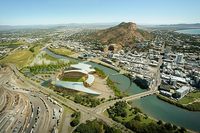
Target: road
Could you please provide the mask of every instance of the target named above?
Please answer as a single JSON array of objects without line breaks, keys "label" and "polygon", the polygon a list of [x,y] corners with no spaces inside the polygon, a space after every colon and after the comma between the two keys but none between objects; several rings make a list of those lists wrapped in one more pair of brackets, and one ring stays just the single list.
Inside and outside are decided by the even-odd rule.
[{"label": "road", "polygon": [[116,103],[116,102],[121,101],[129,101],[146,96],[151,95],[158,92],[156,88],[151,89],[148,91],[130,96],[122,98],[123,99],[118,99],[107,102],[104,103],[100,105],[95,108],[89,108],[82,105],[76,103],[70,100],[66,99],[59,95],[55,93],[51,90],[47,88],[43,87],[36,83],[28,79],[21,74],[14,65],[10,64],[9,65],[10,67],[17,76],[22,80],[39,89],[42,93],[50,95],[51,97],[60,103],[75,110],[79,111],[85,115],[87,115],[89,116],[85,118],[88,118],[93,117],[98,119],[106,123],[110,126],[112,126],[114,125],[119,128],[123,130],[125,131],[123,132],[132,132],[132,131],[128,129],[124,126],[122,124],[118,123],[107,117],[103,115],[103,112],[108,108]]},{"label": "road", "polygon": [[[25,87],[24,82],[21,81],[21,79],[17,78],[13,72],[14,71],[8,70],[10,69],[0,70],[0,85],[1,83],[0,90],[0,132],[9,132],[7,133],[14,132],[52,132],[56,128],[58,127],[58,123],[62,112],[60,112],[61,108],[61,106],[53,102],[55,101],[48,98],[48,96],[41,93],[35,88],[31,85],[29,85]],[[23,84],[24,88],[19,85]]]}]

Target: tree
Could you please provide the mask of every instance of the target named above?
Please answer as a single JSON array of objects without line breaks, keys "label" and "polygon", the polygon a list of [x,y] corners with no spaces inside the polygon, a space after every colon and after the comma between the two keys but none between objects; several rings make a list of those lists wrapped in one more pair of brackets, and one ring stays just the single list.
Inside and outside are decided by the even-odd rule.
[{"label": "tree", "polygon": [[182,133],[186,132],[186,129],[183,127],[181,127],[179,131]]},{"label": "tree", "polygon": [[173,130],[176,130],[177,128],[177,126],[175,125],[173,125]]},{"label": "tree", "polygon": [[104,125],[100,122],[96,120],[92,121],[88,121],[87,119],[86,124],[83,123],[78,126],[75,131],[75,132],[82,133],[99,133],[103,132],[102,128],[103,126]]},{"label": "tree", "polygon": [[81,103],[82,102],[82,98],[79,96],[75,96],[74,102],[75,101],[77,103]]},{"label": "tree", "polygon": [[140,115],[136,115],[134,118],[134,120],[141,121],[141,119]]},{"label": "tree", "polygon": [[160,119],[157,123],[158,125],[162,125],[163,123]]},{"label": "tree", "polygon": [[120,129],[115,129],[117,128],[106,126],[108,125],[104,125],[105,133],[121,133]]},{"label": "tree", "polygon": [[172,130],[172,128],[173,128],[171,123],[165,123],[165,125],[164,125],[167,130]]},{"label": "tree", "polygon": [[77,126],[79,123],[80,122],[79,119],[76,118],[70,122],[70,125],[73,127]]},{"label": "tree", "polygon": [[139,108],[135,107],[134,106],[134,110],[135,114],[139,113],[143,113],[142,112]]}]

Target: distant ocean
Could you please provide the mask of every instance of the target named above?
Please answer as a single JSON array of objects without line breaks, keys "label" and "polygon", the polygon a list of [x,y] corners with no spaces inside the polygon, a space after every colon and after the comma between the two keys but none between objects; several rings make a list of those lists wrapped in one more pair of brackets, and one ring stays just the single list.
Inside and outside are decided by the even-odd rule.
[{"label": "distant ocean", "polygon": [[179,30],[175,32],[177,32],[187,34],[200,34],[200,29],[188,29],[186,30]]}]

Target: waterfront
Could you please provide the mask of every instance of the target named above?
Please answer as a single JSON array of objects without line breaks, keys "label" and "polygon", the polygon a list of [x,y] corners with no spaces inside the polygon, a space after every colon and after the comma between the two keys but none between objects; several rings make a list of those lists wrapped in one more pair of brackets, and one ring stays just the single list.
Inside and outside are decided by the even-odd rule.
[{"label": "waterfront", "polygon": [[132,106],[136,106],[140,108],[143,112],[152,117],[163,121],[172,123],[176,125],[185,127],[192,130],[199,131],[200,131],[199,121],[200,117],[200,112],[192,112],[178,107],[163,101],[158,99],[155,95],[146,97],[136,100],[133,101]]},{"label": "waterfront", "polygon": [[96,63],[90,62],[87,63],[90,64],[94,67],[96,67],[104,71],[105,74],[109,75],[109,77],[121,91],[127,93],[125,94],[131,95],[139,93],[146,91],[144,90],[139,87],[134,83],[127,77],[121,74],[120,73],[119,75],[117,71],[112,69]]},{"label": "waterfront", "polygon": [[200,29],[189,29],[185,30],[181,30],[175,31],[179,33],[190,34],[197,34],[195,35],[199,34],[200,36]]},{"label": "waterfront", "polygon": [[[135,84],[136,83],[131,82],[131,80],[127,77],[123,75],[119,74],[118,73],[117,71],[112,69],[96,63],[90,62],[87,63],[90,64],[94,67],[96,67],[102,70],[108,75],[109,75],[109,77],[115,84],[119,89],[129,95],[137,94],[138,93],[146,91],[142,89]],[[78,61],[74,59],[69,57],[59,55],[55,54],[47,49],[44,49],[44,52],[45,50],[47,54],[53,57],[60,59],[64,59],[72,61]]]},{"label": "waterfront", "polygon": [[69,57],[56,54],[50,51],[50,50],[46,48],[42,50],[44,51],[49,55],[55,58],[60,59],[68,60],[74,62],[80,61],[78,60],[80,59],[76,59]]},{"label": "waterfront", "polygon": [[[185,127],[192,130],[199,131],[200,131],[199,121],[200,117],[200,112],[193,112],[185,110],[165,102],[159,99],[155,96],[149,96],[133,101],[133,102],[132,106],[136,106],[140,108],[143,112],[156,119],[172,123],[176,125]],[[144,90],[139,87],[134,83],[131,82],[130,79],[123,75],[119,74],[116,73],[118,73],[117,71],[99,64],[91,62],[87,63],[90,64],[94,67],[96,67],[102,70],[108,75],[109,75],[110,79],[115,82],[116,86],[122,91],[127,93],[129,95],[137,94],[138,93],[146,91]],[[48,51],[47,53],[51,56],[56,57],[54,58],[59,58],[71,60],[72,59],[67,57],[61,56],[54,56],[57,55],[53,53]],[[191,117],[186,117],[189,116]]]}]

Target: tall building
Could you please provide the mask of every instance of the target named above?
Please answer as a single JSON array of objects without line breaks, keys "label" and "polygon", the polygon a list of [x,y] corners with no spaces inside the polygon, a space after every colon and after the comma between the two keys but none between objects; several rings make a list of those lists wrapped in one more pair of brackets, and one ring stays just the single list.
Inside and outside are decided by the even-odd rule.
[{"label": "tall building", "polygon": [[184,63],[184,58],[183,60],[184,56],[182,53],[178,53],[176,56],[175,61],[176,64],[179,64]]}]

